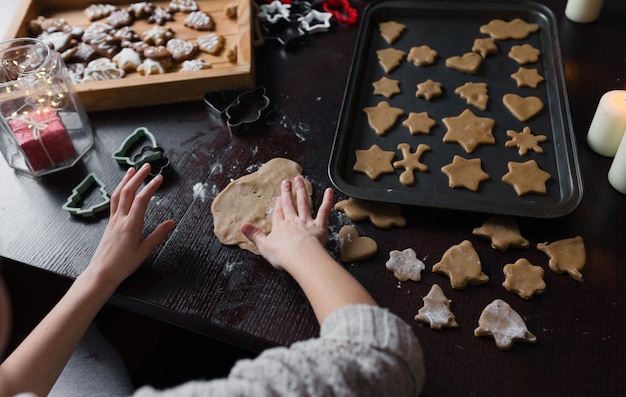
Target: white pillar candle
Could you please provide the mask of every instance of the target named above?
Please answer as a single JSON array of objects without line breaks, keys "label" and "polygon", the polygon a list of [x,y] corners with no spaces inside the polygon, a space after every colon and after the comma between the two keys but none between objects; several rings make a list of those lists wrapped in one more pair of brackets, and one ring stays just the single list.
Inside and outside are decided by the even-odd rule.
[{"label": "white pillar candle", "polygon": [[624,135],[618,148],[617,152],[609,170],[608,177],[609,182],[615,189],[624,194],[626,194],[626,139],[626,135]]},{"label": "white pillar candle", "polygon": [[603,0],[568,0],[565,10],[565,14],[567,18],[575,22],[584,23],[589,23],[595,21],[599,16],[603,4]]},{"label": "white pillar candle", "polygon": [[626,91],[622,90],[614,90],[606,93],[600,99],[597,109],[590,126],[587,137],[587,143],[595,152],[604,156],[611,157],[615,156],[626,127]]}]

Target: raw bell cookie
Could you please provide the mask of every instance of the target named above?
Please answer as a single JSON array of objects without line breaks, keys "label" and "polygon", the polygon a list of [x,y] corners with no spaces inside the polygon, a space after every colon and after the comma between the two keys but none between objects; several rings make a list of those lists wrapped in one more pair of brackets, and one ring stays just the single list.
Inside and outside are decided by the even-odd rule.
[{"label": "raw bell cookie", "polygon": [[521,341],[532,343],[536,342],[536,337],[527,328],[523,319],[509,304],[502,300],[497,299],[485,307],[480,316],[478,326],[474,331],[474,335],[478,337],[487,336],[493,337],[498,348],[502,350],[510,350],[515,342]]}]

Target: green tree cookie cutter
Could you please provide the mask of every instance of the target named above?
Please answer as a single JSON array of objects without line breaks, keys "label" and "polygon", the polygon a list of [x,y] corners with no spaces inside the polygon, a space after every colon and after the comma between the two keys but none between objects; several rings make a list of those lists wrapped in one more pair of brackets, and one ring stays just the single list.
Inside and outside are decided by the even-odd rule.
[{"label": "green tree cookie cutter", "polygon": [[[126,138],[120,147],[112,156],[118,163],[124,165],[124,164],[135,167],[136,163],[134,158],[129,157],[131,149],[139,142],[145,139],[149,142],[153,148],[157,147],[156,139],[152,133],[145,127],[139,127],[131,134]],[[151,159],[140,159],[145,162],[148,162],[160,159],[161,157]],[[156,155],[159,153],[153,153]]]},{"label": "green tree cookie cutter", "polygon": [[[94,173],[89,173],[72,191],[72,193],[62,207],[62,209],[67,211],[73,215],[85,217],[90,217],[97,213],[108,209],[110,205],[110,197],[109,197],[104,184]],[[97,185],[102,199],[101,201],[87,208],[81,208],[79,205],[85,193],[90,191],[94,185]]]}]

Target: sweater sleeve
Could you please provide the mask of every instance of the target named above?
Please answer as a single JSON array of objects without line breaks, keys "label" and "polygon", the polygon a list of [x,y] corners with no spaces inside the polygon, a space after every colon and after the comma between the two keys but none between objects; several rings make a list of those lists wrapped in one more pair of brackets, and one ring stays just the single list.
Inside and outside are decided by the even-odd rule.
[{"label": "sweater sleeve", "polygon": [[210,381],[193,381],[169,390],[159,391],[144,386],[135,393],[134,397],[149,397],[156,396],[167,397],[201,395],[240,396],[379,396],[383,395],[402,396],[416,396],[420,394],[424,381],[425,374],[422,349],[410,326],[386,309],[367,305],[351,305],[339,309],[330,314],[322,325],[320,337],[295,343],[291,346],[268,349],[253,360],[238,361],[227,378]]}]

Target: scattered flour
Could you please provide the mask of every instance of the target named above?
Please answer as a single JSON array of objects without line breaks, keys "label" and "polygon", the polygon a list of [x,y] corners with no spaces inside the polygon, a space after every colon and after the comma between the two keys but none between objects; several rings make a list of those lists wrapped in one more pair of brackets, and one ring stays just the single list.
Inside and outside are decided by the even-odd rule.
[{"label": "scattered flour", "polygon": [[203,202],[205,201],[207,194],[207,183],[197,182],[193,187],[193,198],[195,199],[199,199]]}]

